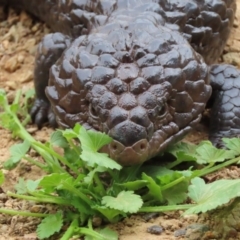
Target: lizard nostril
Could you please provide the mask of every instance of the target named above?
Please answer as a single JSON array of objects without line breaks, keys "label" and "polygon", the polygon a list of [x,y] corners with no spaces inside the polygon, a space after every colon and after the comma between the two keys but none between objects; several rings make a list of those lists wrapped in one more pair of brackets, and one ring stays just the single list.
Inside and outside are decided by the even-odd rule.
[{"label": "lizard nostril", "polygon": [[98,117],[97,118],[97,113],[96,109],[91,105],[93,104],[89,104],[89,112],[92,118],[97,119]]},{"label": "lizard nostril", "polygon": [[143,144],[141,144],[140,147],[141,150],[143,150],[147,147]]},{"label": "lizard nostril", "polygon": [[143,142],[140,146],[140,149],[143,150],[147,147],[146,146]]},{"label": "lizard nostril", "polygon": [[159,111],[159,116],[163,118],[163,116],[164,118],[167,113],[167,106],[168,105],[164,104]]},{"label": "lizard nostril", "polygon": [[112,144],[111,146],[113,150],[117,150],[117,145],[116,144]]}]

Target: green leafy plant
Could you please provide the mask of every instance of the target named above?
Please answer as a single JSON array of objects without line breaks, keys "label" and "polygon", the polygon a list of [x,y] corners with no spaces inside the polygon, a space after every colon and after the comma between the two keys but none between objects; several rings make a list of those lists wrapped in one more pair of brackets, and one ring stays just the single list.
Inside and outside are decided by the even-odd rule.
[{"label": "green leafy plant", "polygon": [[[68,239],[74,236],[83,237],[87,240],[94,239],[104,240],[109,239],[117,239],[117,234],[109,228],[99,229],[93,227],[93,219],[98,218],[105,222],[116,223],[131,213],[160,212],[184,209],[188,213],[197,213],[204,212],[214,209],[240,195],[239,187],[240,180],[220,180],[207,184],[200,177],[229,165],[238,163],[240,158],[235,156],[240,155],[240,139],[223,139],[228,149],[216,149],[209,141],[204,141],[197,146],[185,143],[179,143],[167,150],[176,160],[161,166],[152,165],[144,166],[123,167],[111,159],[104,153],[98,153],[101,148],[112,141],[110,137],[103,133],[92,131],[88,131],[78,124],[73,129],[57,130],[51,135],[49,140],[44,144],[35,140],[27,131],[19,119],[18,114],[20,107],[20,93],[17,94],[13,104],[9,105],[5,93],[0,90],[0,105],[4,110],[0,115],[0,125],[11,131],[14,137],[22,138],[23,142],[16,144],[10,148],[11,157],[4,164],[5,169],[13,169],[23,159],[37,166],[47,173],[35,181],[28,179],[20,179],[15,188],[17,193],[7,192],[8,196],[38,202],[56,204],[59,210],[55,213],[33,213],[0,208],[0,212],[15,215],[30,216],[44,218],[37,229],[37,234],[40,239],[48,238],[56,233],[60,234],[62,240]],[[34,149],[42,158],[43,162],[33,159],[28,153],[30,149]],[[184,162],[189,166],[183,171],[176,170],[178,165]],[[4,183],[4,175],[0,171],[0,184]],[[68,227],[66,231],[61,233],[63,224]],[[191,200],[192,204],[185,204],[187,200]],[[25,119],[29,119],[28,116],[20,116]],[[228,193],[223,195],[222,190]]]}]

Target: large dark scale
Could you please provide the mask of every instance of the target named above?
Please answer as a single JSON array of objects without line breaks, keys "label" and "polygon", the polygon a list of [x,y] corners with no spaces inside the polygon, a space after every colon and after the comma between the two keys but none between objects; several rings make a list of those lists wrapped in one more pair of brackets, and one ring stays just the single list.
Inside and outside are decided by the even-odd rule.
[{"label": "large dark scale", "polygon": [[223,136],[230,137],[240,135],[240,71],[231,65],[220,65],[216,63],[223,50],[232,28],[236,6],[235,0],[95,0],[0,0],[0,5],[9,5],[13,7],[25,9],[47,23],[54,32],[45,36],[38,48],[34,73],[35,78],[36,100],[31,112],[34,121],[39,127],[48,120],[52,126],[56,124],[64,128],[72,127],[78,122],[88,129],[93,129],[108,133],[114,140],[111,144],[103,149],[114,159],[124,165],[128,165],[140,163],[154,156],[171,144],[183,138],[199,121],[211,94],[213,99],[212,114],[210,130],[210,138],[214,144],[218,144]]}]

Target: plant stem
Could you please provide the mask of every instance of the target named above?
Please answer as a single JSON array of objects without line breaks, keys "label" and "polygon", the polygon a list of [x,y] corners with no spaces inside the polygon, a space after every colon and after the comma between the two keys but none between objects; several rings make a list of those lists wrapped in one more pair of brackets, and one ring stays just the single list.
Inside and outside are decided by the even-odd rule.
[{"label": "plant stem", "polygon": [[182,210],[186,210],[192,207],[196,206],[196,204],[187,204],[183,205],[173,205],[165,206],[149,207],[144,207],[140,208],[138,212],[141,213],[142,211],[142,213],[146,212],[150,213],[148,212],[160,212],[173,211]]},{"label": "plant stem", "polygon": [[78,222],[77,218],[75,218],[70,225],[67,230],[61,238],[60,240],[69,240],[73,235],[76,227],[78,227]]},{"label": "plant stem", "polygon": [[20,102],[21,94],[22,96],[22,91],[21,90],[17,90],[15,94],[15,96],[14,100],[12,104],[18,104]]},{"label": "plant stem", "polygon": [[240,157],[238,157],[233,159],[232,159],[217,165],[210,168],[208,166],[200,170],[195,170],[192,175],[191,178],[191,179],[195,177],[200,177],[216,171],[233,164],[238,162],[240,161]]},{"label": "plant stem", "polygon": [[184,176],[181,177],[173,181],[168,184],[164,185],[166,186],[161,187],[162,191],[163,191],[176,185],[186,179]]},{"label": "plant stem", "polygon": [[68,206],[72,204],[68,203],[70,202],[58,197],[48,196],[35,197],[31,196],[16,194],[11,192],[7,192],[7,195],[15,198],[27,200],[32,201],[38,202],[51,203],[60,205],[64,205]]},{"label": "plant stem", "polygon": [[[37,141],[29,134],[20,121],[15,112],[16,111],[13,111],[11,106],[9,105],[7,100],[5,99],[3,106],[5,112],[11,116],[13,122],[16,124],[17,128],[18,129],[13,129],[10,127],[6,128],[9,130],[13,132],[13,134],[20,138],[29,142],[32,148],[34,148],[44,159],[50,167],[54,167],[54,171],[56,169],[61,172],[64,170],[59,166],[57,166],[52,159],[51,155],[44,150],[40,147],[34,145]],[[16,96],[14,100],[14,103],[17,104],[19,103],[19,99],[20,97],[21,91],[17,91]]]},{"label": "plant stem", "polygon": [[74,149],[74,150],[79,156],[81,153],[81,152],[75,144],[74,144],[72,139],[69,139],[68,141],[70,146]]},{"label": "plant stem", "polygon": [[52,149],[38,142],[34,143],[34,144],[40,147],[50,154],[55,157],[59,160],[60,160],[62,164],[68,166],[69,168],[70,169],[76,174],[80,173],[79,172],[76,168],[67,161],[66,160],[66,159],[57,153]]},{"label": "plant stem", "polygon": [[29,114],[28,114],[22,122],[22,124],[24,127],[30,122],[31,118]]},{"label": "plant stem", "polygon": [[179,160],[175,160],[175,161],[170,163],[166,165],[166,169],[167,168],[171,169],[178,165],[182,163],[184,161],[177,159]]},{"label": "plant stem", "polygon": [[47,165],[39,163],[40,162],[36,161],[33,159],[29,157],[26,156],[26,155],[22,158],[24,159],[30,163],[37,166],[38,167],[44,170],[45,169],[47,168]]},{"label": "plant stem", "polygon": [[98,173],[95,172],[94,175],[94,180],[97,186],[99,187],[101,196],[107,195],[106,194],[106,192],[101,180],[99,178]]},{"label": "plant stem", "polygon": [[49,215],[47,214],[39,213],[35,213],[24,211],[19,211],[8,209],[0,208],[0,213],[4,214],[13,215],[23,216],[32,217],[36,217],[43,218]]},{"label": "plant stem", "polygon": [[87,196],[77,189],[71,185],[65,182],[64,184],[63,182],[63,189],[69,190],[68,191],[73,193],[80,198],[91,207],[91,206],[93,203]]},{"label": "plant stem", "polygon": [[80,234],[87,235],[93,237],[93,239],[100,240],[106,240],[104,236],[103,236],[99,233],[91,229],[87,228],[79,228],[78,231]]},{"label": "plant stem", "polygon": [[92,223],[92,221],[90,217],[88,220],[88,224],[87,225],[89,229],[93,230]]},{"label": "plant stem", "polygon": [[21,138],[23,140],[27,140],[34,149],[44,158],[46,162],[50,160],[48,159],[51,159],[51,156],[42,149],[36,146],[34,146],[34,144],[36,141],[26,130],[21,123],[16,115],[12,113],[8,106],[8,113],[13,117],[14,121],[18,126],[19,128],[19,132],[18,130],[17,136]]}]

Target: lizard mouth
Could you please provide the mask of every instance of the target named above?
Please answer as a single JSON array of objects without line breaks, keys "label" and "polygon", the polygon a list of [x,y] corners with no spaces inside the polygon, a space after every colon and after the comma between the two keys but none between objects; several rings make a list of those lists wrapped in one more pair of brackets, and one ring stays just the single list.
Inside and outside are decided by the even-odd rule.
[{"label": "lizard mouth", "polygon": [[128,166],[138,164],[140,164],[148,159],[149,153],[149,144],[147,140],[148,139],[142,139],[132,145],[127,147],[118,141],[114,140],[109,144],[101,149],[101,152],[104,152],[109,154],[109,156],[120,164],[124,166]]}]

